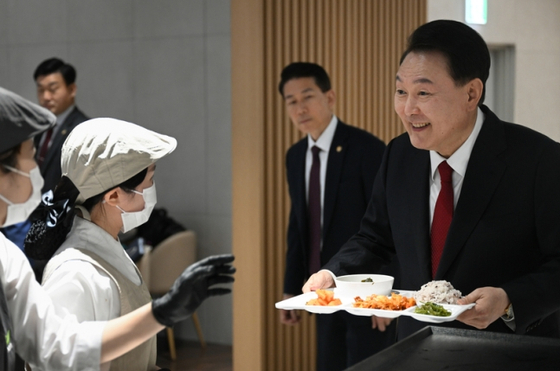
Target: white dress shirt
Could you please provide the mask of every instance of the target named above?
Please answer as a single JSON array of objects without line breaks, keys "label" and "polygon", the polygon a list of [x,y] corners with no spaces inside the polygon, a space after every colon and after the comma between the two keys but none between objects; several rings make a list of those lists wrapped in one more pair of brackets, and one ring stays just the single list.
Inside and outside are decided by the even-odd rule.
[{"label": "white dress shirt", "polygon": [[[441,162],[446,160],[453,170],[452,179],[454,198],[454,209],[456,206],[459,198],[471,153],[482,126],[484,119],[484,115],[479,107],[477,110],[477,118],[472,132],[466,141],[447,159],[441,156],[436,151],[430,151],[431,168],[430,187],[430,227],[433,220],[435,205],[441,188],[441,184],[439,172],[437,168]],[[502,317],[508,327],[515,331],[516,325],[514,319],[506,319]],[[513,317],[513,308],[511,308],[511,313]]]},{"label": "white dress shirt", "polygon": [[328,156],[330,148],[338,122],[337,116],[333,115],[330,122],[318,139],[315,142],[309,134],[308,137],[308,147],[306,155],[305,177],[306,193],[306,198],[308,202],[309,184],[310,172],[313,160],[312,147],[316,146],[322,150],[319,152],[320,166],[321,212],[321,227],[323,223],[323,212],[324,200],[325,184],[327,165]]},{"label": "white dress shirt", "polygon": [[484,119],[484,115],[478,107],[476,121],[473,130],[465,142],[447,159],[438,154],[436,151],[430,151],[431,170],[430,181],[430,229],[433,218],[435,206],[441,187],[440,175],[438,169],[439,164],[444,161],[447,161],[448,165],[453,169],[452,178],[454,209],[459,199],[460,194],[467,167],[474,144],[482,127]]},{"label": "white dress shirt", "polygon": [[56,315],[52,301],[37,281],[26,257],[17,246],[0,234],[0,274],[13,327],[12,341],[18,353],[24,360],[37,369],[46,370],[99,370],[102,335],[106,322],[78,324],[75,317],[60,318]]}]

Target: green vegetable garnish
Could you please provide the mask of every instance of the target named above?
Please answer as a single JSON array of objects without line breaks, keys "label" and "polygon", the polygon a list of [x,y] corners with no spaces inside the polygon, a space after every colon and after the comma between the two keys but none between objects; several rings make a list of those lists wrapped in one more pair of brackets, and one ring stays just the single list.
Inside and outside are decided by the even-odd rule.
[{"label": "green vegetable garnish", "polygon": [[366,279],[360,281],[363,282],[372,282],[374,281],[370,278],[366,278]]},{"label": "green vegetable garnish", "polygon": [[415,313],[428,315],[446,317],[451,315],[451,312],[447,310],[442,306],[434,303],[428,302],[423,304],[423,305],[416,308],[415,309]]}]

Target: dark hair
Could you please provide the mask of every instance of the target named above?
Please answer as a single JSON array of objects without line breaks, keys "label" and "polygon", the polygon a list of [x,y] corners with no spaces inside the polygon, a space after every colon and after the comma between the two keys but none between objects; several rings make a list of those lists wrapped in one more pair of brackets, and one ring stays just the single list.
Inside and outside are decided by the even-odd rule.
[{"label": "dark hair", "polygon": [[[24,242],[24,247],[26,255],[33,259],[42,260],[47,260],[51,258],[65,240],[72,227],[75,214],[74,208],[79,191],[68,177],[63,176],[55,189],[51,199],[44,195],[41,203],[30,218],[33,222]],[[101,202],[106,193],[115,188],[119,187],[129,194],[145,179],[147,172],[147,168],[128,180],[97,195],[91,197],[84,202],[83,205],[90,213],[94,206]]]},{"label": "dark hair", "polygon": [[[116,186],[111,188],[112,189],[119,187],[128,193],[132,193],[132,192],[138,185],[142,183],[146,176],[147,172],[147,168],[135,175],[131,178]],[[107,190],[97,195],[91,197],[82,204],[90,213],[94,206],[102,201],[105,194],[111,190]]]},{"label": "dark hair", "polygon": [[44,76],[59,72],[62,76],[67,86],[75,83],[77,73],[76,72],[75,68],[71,65],[58,58],[50,58],[40,63],[39,65],[35,70],[33,75],[34,81],[40,76]]},{"label": "dark hair", "polygon": [[16,167],[17,163],[17,155],[20,153],[21,149],[22,143],[19,143],[19,144],[4,152],[0,154],[0,167],[0,171],[7,173],[11,171],[3,166],[8,166],[14,168]]},{"label": "dark hair", "polygon": [[310,77],[313,78],[316,84],[320,89],[324,93],[332,89],[330,79],[326,71],[318,64],[306,62],[294,62],[285,67],[281,73],[281,80],[278,87],[280,94],[284,97],[284,85],[289,81],[293,79]]},{"label": "dark hair", "polygon": [[458,86],[462,86],[475,78],[479,78],[483,84],[483,91],[478,104],[482,105],[485,97],[486,83],[489,75],[490,65],[490,54],[486,43],[478,33],[470,27],[460,22],[448,20],[437,20],[425,24],[417,28],[408,38],[408,45],[401,57],[400,64],[402,64],[406,56],[412,52],[437,52],[443,54],[447,60],[450,75]]}]

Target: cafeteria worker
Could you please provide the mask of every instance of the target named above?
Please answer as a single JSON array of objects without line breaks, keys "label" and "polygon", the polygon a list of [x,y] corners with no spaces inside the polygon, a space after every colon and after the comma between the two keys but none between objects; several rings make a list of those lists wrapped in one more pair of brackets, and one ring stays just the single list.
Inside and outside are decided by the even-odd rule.
[{"label": "cafeteria worker", "polygon": [[[228,254],[209,257],[192,265],[185,270],[166,295],[146,304],[124,316],[108,321],[78,323],[74,316],[59,317],[56,313],[52,300],[37,282],[26,257],[16,245],[0,234],[0,334],[5,343],[0,348],[0,370],[14,371],[15,353],[34,368],[46,370],[99,370],[101,364],[106,363],[126,353],[149,340],[165,327],[189,317],[207,297],[229,293],[231,289],[214,286],[233,282],[234,267],[230,264],[234,258]],[[26,220],[42,199],[40,192],[43,181],[34,159],[33,138],[53,126],[57,120],[52,113],[0,87],[0,226],[4,227]]]},{"label": "cafeteria worker", "polygon": [[[132,123],[111,118],[94,118],[79,125],[68,135],[61,149],[61,163],[62,175],[54,191],[43,195],[41,204],[31,217],[35,220],[25,239],[25,253],[33,259],[48,260],[42,279],[42,284],[54,303],[57,314],[62,317],[72,313],[79,322],[89,321],[110,320],[130,312],[151,301],[151,295],[139,271],[124,249],[119,239],[119,232],[127,233],[147,221],[157,201],[155,175],[156,162],[171,153],[176,148],[177,140]],[[157,349],[155,336],[140,346],[111,362],[101,365],[101,371],[121,371],[156,370]]]}]

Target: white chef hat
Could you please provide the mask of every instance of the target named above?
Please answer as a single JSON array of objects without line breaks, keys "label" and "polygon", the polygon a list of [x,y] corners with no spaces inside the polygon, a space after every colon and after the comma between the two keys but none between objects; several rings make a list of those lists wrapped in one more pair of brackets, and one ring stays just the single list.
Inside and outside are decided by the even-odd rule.
[{"label": "white chef hat", "polygon": [[96,118],[84,122],[71,131],[62,147],[61,160],[62,175],[68,177],[78,189],[80,193],[76,201],[77,205],[92,197],[119,185],[142,171],[158,160],[171,153],[176,148],[177,142],[175,138],[157,133],[132,123],[112,118]]}]

